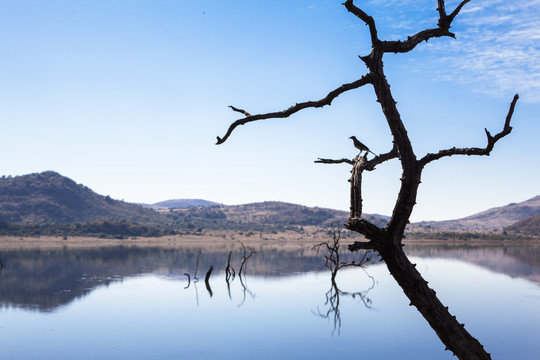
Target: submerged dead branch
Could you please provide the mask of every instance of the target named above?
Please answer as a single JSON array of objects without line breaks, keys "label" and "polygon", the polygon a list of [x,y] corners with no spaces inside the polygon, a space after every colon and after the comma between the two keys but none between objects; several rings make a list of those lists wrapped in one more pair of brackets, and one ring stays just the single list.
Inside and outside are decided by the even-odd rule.
[{"label": "submerged dead branch", "polygon": [[341,231],[333,229],[332,241],[325,241],[312,247],[316,250],[318,254],[322,247],[328,252],[322,256],[325,258],[325,266],[330,270],[332,275],[331,278],[333,282],[337,274],[340,269],[353,266],[357,267],[361,267],[371,260],[372,256],[370,250],[364,253],[359,261],[341,261],[340,256],[340,245]]},{"label": "submerged dead branch", "polygon": [[205,284],[206,288],[210,295],[210,297],[214,296],[210,285],[209,280],[214,268],[213,265],[210,265],[209,269],[206,274],[205,277]]},{"label": "submerged dead branch", "polygon": [[[248,250],[242,242],[238,242],[242,245],[243,252],[239,270],[237,274],[231,263],[232,250],[228,253],[227,265],[225,269],[225,281],[227,285],[229,298],[232,300],[231,289],[231,283],[235,278],[238,275],[243,294],[243,299],[240,306],[245,302],[248,294],[254,298],[255,296],[249,289],[246,284],[244,277],[245,268],[249,259],[257,252],[253,250]],[[191,281],[191,277],[189,273],[184,273],[188,280],[187,286],[183,289],[188,289],[192,282],[195,288],[197,299],[197,306],[199,302],[198,297],[197,283],[198,281],[197,274],[199,265],[200,255],[197,256],[195,272],[193,277],[193,281]],[[210,284],[210,278],[215,268],[211,264],[205,276],[205,286],[211,298],[214,295]]]},{"label": "submerged dead branch", "polygon": [[226,269],[225,267],[226,281],[228,283],[234,279],[236,275],[235,269],[231,266],[231,262],[232,250],[231,250],[228,255],[228,259]]},{"label": "submerged dead branch", "polygon": [[191,283],[191,278],[189,274],[188,273],[184,273],[185,277],[186,275],[188,279],[188,283],[184,289],[185,289],[189,288]]},{"label": "submerged dead branch", "polygon": [[247,250],[243,243],[241,241],[240,243],[243,249],[242,261],[238,272],[238,277],[239,275],[240,279],[242,278],[242,274],[244,270],[244,268],[247,262],[251,257],[253,255],[257,252],[251,249],[249,255],[247,255]]}]

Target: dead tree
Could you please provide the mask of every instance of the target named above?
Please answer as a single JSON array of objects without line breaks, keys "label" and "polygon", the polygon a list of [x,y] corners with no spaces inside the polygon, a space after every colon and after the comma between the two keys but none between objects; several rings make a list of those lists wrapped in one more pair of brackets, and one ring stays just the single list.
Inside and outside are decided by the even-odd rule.
[{"label": "dead tree", "polygon": [[[367,73],[357,80],[343,85],[331,91],[322,99],[298,103],[282,111],[251,115],[248,111],[231,106],[232,111],[242,113],[244,117],[233,122],[223,137],[217,137],[217,145],[226,141],[237,127],[255,121],[274,118],[286,118],[304,109],[321,107],[331,105],[332,101],[342,93],[368,85],[372,86],[393,138],[393,144],[391,150],[368,161],[358,156],[353,160],[343,159],[339,160],[319,159],[320,163],[350,163],[358,170],[351,186],[351,199],[354,199],[349,220],[345,225],[348,229],[364,235],[368,241],[355,243],[349,246],[350,251],[368,249],[377,251],[385,262],[390,272],[411,302],[430,324],[446,347],[461,359],[491,359],[490,355],[486,352],[480,342],[468,333],[465,329],[439,300],[434,292],[402,251],[404,232],[417,199],[417,192],[423,170],[430,162],[454,155],[489,155],[497,141],[511,132],[510,122],[519,95],[512,100],[503,129],[494,136],[486,129],[487,143],[484,148],[451,148],[427,154],[418,160],[414,151],[385,75],[382,58],[387,53],[406,53],[415,49],[417,45],[432,38],[456,36],[450,31],[452,22],[469,0],[463,0],[450,14],[446,10],[444,0],[437,0],[438,24],[434,27],[418,32],[405,40],[389,41],[379,39],[376,23],[374,19],[354,4],[352,0],[346,0],[343,4],[347,10],[368,26],[372,48],[370,54],[360,57],[367,67]],[[361,176],[364,171],[373,171],[377,165],[396,158],[400,161],[402,172],[400,189],[391,217],[386,227],[380,228],[361,217],[361,194],[360,190]],[[364,162],[360,167],[358,161]]]},{"label": "dead tree", "polygon": [[247,250],[243,243],[241,241],[240,243],[243,249],[243,252],[241,264],[238,273],[238,275],[241,281],[242,281],[242,274],[245,266],[247,262],[251,257],[253,255],[257,252],[251,249],[249,255],[247,255]]},{"label": "dead tree", "polygon": [[323,255],[325,259],[325,266],[330,270],[331,274],[331,281],[334,283],[338,272],[340,269],[348,267],[359,267],[363,268],[365,264],[371,260],[371,251],[366,251],[358,262],[353,260],[354,261],[341,261],[340,256],[340,246],[341,232],[338,230],[333,230],[332,242],[328,241],[315,245],[312,249],[316,249],[318,253],[322,248],[328,252]]}]

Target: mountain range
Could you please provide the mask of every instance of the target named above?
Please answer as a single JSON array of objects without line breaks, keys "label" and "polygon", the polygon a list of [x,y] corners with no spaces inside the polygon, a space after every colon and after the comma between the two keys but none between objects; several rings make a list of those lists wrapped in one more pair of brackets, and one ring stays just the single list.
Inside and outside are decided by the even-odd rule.
[{"label": "mountain range", "polygon": [[[47,234],[44,229],[50,232],[53,225],[55,233],[67,232],[73,234],[74,228],[79,230],[74,234],[120,232],[125,236],[160,233],[148,230],[149,227],[176,233],[210,230],[265,231],[300,230],[304,226],[339,227],[348,219],[348,212],[272,201],[239,205],[224,205],[202,199],[181,199],[164,201],[154,204],[131,204],[100,195],[83,185],[52,171],[21,176],[0,178],[0,234],[28,234],[27,229],[32,228],[32,235]],[[494,230],[540,236],[540,195],[524,202],[491,209],[463,219],[414,223],[408,227],[411,232],[451,230],[472,231],[490,231]],[[366,218],[381,228],[390,220],[387,216],[365,214]]]}]

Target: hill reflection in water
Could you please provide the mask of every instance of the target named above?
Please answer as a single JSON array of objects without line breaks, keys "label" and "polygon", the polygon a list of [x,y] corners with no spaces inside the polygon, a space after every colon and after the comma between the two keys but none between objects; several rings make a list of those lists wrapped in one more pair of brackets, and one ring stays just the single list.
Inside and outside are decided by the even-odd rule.
[{"label": "hill reflection in water", "polygon": [[[0,274],[0,336],[4,340],[1,355],[10,358],[37,358],[194,359],[322,359],[356,356],[362,359],[452,359],[429,326],[407,300],[384,266],[375,259],[364,269],[345,269],[340,271],[334,288],[322,257],[309,245],[289,247],[261,246],[254,248],[257,252],[247,264],[243,284],[237,278],[227,287],[224,271],[229,253],[233,249],[231,262],[237,271],[241,258],[241,248],[237,243],[225,246],[170,248],[120,246],[82,249],[30,250],[0,250],[5,267]],[[507,247],[491,246],[429,246],[407,245],[408,252],[445,304],[492,353],[494,359],[537,359],[540,354],[540,314],[537,309],[540,298],[540,247],[531,245]],[[208,281],[213,291],[207,291],[203,277],[211,264],[215,269]],[[193,282],[196,267],[199,283]]]},{"label": "hill reflection in water", "polygon": [[[112,282],[148,274],[166,276],[188,282],[185,273],[193,275],[196,269],[200,278],[204,279],[204,275],[211,264],[215,269],[214,278],[223,278],[222,270],[226,268],[228,253],[232,250],[232,264],[237,270],[241,259],[241,253],[238,244],[226,247],[216,248],[191,247],[173,248],[122,246],[75,249],[62,248],[53,250],[30,249],[18,250],[0,250],[5,267],[0,274],[0,303],[3,307],[10,306],[47,311],[53,310],[87,294],[100,286],[107,286]],[[457,259],[480,266],[495,272],[540,283],[540,246],[532,245],[510,246],[452,246],[430,245],[408,245],[406,247],[408,255],[425,258],[440,258]],[[260,246],[253,249],[258,252],[249,260],[246,270],[248,276],[271,277],[280,277],[310,272],[326,272],[323,257],[308,245],[281,248]],[[343,256],[353,259],[358,256],[345,251]],[[378,263],[375,258],[371,263]]]}]

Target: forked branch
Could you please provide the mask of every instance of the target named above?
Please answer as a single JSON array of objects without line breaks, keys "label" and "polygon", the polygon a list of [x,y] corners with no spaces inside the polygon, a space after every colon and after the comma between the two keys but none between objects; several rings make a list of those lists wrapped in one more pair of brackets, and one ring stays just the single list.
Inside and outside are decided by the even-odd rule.
[{"label": "forked branch", "polygon": [[[455,35],[451,32],[449,30],[454,19],[459,13],[465,4],[471,0],[463,0],[450,15],[447,15],[445,8],[445,4],[443,0],[438,0],[438,4],[439,20],[436,28],[427,29],[410,36],[404,41],[381,41],[377,38],[377,34],[373,18],[367,15],[361,10],[357,8],[354,5],[352,0],[349,0],[344,4],[348,10],[356,15],[369,25],[373,47],[376,48],[380,46],[381,53],[405,53],[411,51],[419,44],[432,38],[446,36],[455,37]],[[368,58],[366,57],[361,57],[365,62]]]},{"label": "forked branch", "polygon": [[516,94],[511,102],[504,126],[502,130],[493,137],[487,129],[485,129],[487,137],[487,144],[485,148],[454,148],[442,150],[435,154],[430,153],[426,155],[418,162],[421,169],[430,162],[449,156],[458,155],[482,155],[489,156],[496,142],[511,132],[512,128],[510,124],[514,111],[516,103],[519,98],[518,94]]},{"label": "forked branch", "polygon": [[286,118],[299,111],[308,108],[319,108],[327,105],[331,105],[332,101],[341,94],[348,91],[361,87],[371,82],[371,78],[369,74],[356,81],[342,85],[328,93],[324,98],[316,101],[309,101],[296,104],[283,111],[252,115],[245,110],[230,106],[233,111],[239,112],[246,116],[245,118],[237,120],[231,124],[223,138],[217,136],[217,145],[224,143],[230,136],[236,127],[252,122],[260,120],[276,118]]},{"label": "forked branch", "polygon": [[241,282],[242,280],[242,274],[245,266],[247,262],[251,257],[253,255],[257,252],[253,250],[250,250],[250,254],[248,256],[247,254],[247,250],[243,243],[241,241],[240,243],[243,249],[243,253],[242,260],[238,273],[238,275],[240,279]]}]

